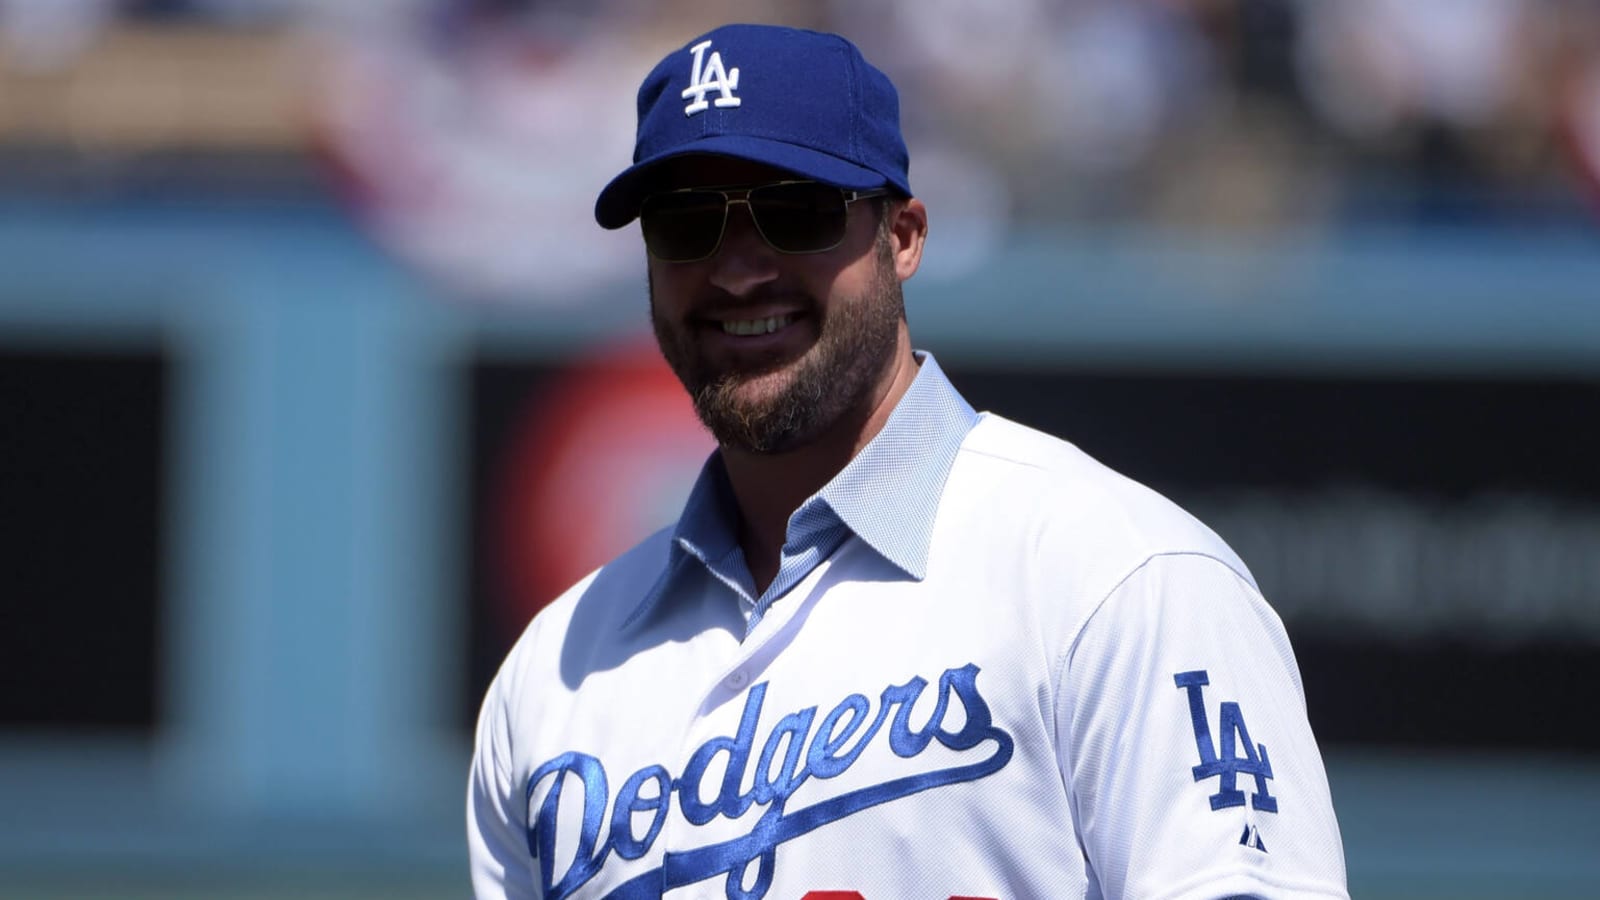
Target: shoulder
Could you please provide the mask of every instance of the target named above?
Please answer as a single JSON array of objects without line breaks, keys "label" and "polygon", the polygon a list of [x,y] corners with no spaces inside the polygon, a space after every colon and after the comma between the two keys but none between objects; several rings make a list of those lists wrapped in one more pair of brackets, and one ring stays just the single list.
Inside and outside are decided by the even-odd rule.
[{"label": "shoulder", "polygon": [[1063,572],[1071,572],[1087,593],[1108,592],[1123,578],[1153,558],[1168,555],[1209,556],[1253,584],[1246,566],[1216,533],[1165,496],[1097,460],[1072,443],[987,412],[968,435],[948,483],[946,497],[956,518],[999,529],[1032,549],[1036,563]]},{"label": "shoulder", "polygon": [[609,647],[668,566],[672,527],[657,531],[573,585],[535,614],[509,651],[490,689],[491,693],[524,695],[530,687],[546,684],[574,666],[573,655],[588,647]]}]

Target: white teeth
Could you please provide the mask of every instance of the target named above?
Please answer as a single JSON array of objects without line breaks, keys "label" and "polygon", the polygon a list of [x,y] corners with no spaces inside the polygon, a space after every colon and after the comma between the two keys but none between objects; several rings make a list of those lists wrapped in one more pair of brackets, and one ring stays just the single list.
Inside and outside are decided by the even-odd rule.
[{"label": "white teeth", "polygon": [[784,314],[763,319],[743,320],[729,320],[721,322],[722,330],[728,334],[744,336],[770,334],[793,322],[794,314]]}]

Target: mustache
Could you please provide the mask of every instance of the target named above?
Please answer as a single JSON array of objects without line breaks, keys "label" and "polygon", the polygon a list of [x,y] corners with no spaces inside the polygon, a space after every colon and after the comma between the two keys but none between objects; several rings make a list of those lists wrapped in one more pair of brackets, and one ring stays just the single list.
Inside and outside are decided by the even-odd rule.
[{"label": "mustache", "polygon": [[806,312],[814,312],[821,306],[816,298],[804,290],[776,285],[765,285],[750,293],[736,296],[717,288],[713,288],[693,300],[686,310],[686,315],[690,318],[700,317],[729,312],[760,304],[778,304],[795,306]]}]

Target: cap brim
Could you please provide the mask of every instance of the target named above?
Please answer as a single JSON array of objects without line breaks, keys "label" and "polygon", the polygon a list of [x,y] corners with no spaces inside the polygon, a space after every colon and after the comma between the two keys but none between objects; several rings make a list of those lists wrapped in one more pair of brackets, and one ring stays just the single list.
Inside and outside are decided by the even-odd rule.
[{"label": "cap brim", "polygon": [[807,178],[851,190],[865,190],[890,185],[909,196],[909,187],[895,182],[881,173],[806,147],[744,135],[717,135],[674,147],[672,151],[637,163],[618,175],[600,193],[595,204],[595,219],[605,229],[619,229],[637,217],[642,199],[652,189],[651,176],[657,167],[668,160],[695,155],[724,156],[768,165]]}]

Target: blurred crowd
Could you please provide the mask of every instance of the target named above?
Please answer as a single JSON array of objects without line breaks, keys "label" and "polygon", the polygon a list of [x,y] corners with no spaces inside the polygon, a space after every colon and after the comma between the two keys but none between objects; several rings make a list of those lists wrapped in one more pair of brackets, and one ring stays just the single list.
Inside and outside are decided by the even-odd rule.
[{"label": "blurred crowd", "polygon": [[[947,0],[269,0],[0,0],[0,76],[67,65],[97,51],[97,35],[118,29],[200,28],[283,37],[308,50],[291,67],[305,101],[305,140],[392,241],[437,258],[433,264],[473,271],[487,293],[522,283],[535,271],[552,288],[581,284],[616,266],[610,244],[566,240],[571,221],[551,227],[551,210],[581,214],[598,186],[628,158],[636,81],[663,52],[722,20],[770,21],[842,31],[891,74],[901,89],[915,187],[949,213],[953,271],[975,262],[1010,229],[1037,223],[1144,223],[1246,233],[1347,223],[1590,226],[1600,208],[1600,0],[993,0],[980,4]],[[534,248],[516,259],[482,246],[482,238],[516,231]]]},{"label": "blurred crowd", "polygon": [[966,149],[1002,164],[1025,216],[1048,217],[1066,209],[1080,215],[1247,227],[1350,215],[1419,221],[1518,220],[1576,201],[1600,160],[1600,4],[1589,0],[1116,0],[1077,2],[1012,0],[993,9],[954,2],[894,3],[842,3],[847,27],[870,36],[905,78],[920,128],[937,129]]}]

